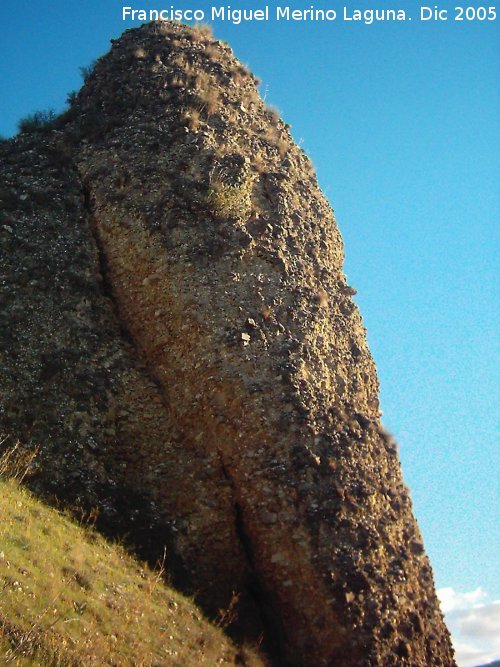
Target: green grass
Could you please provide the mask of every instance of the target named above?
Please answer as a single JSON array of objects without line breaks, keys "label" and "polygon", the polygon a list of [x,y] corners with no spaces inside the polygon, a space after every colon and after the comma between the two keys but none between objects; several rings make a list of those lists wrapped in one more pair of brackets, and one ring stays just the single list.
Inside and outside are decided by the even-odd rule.
[{"label": "green grass", "polygon": [[11,664],[23,667],[38,665],[101,667],[106,665],[143,667],[150,666],[245,665],[253,667],[263,667],[264,663],[252,651],[234,646],[221,630],[208,622],[192,602],[164,584],[161,570],[154,572],[130,557],[122,547],[107,541],[93,530],[79,526],[67,516],[41,503],[15,480],[0,478],[0,665]]},{"label": "green grass", "polygon": [[213,178],[208,193],[208,199],[209,207],[215,215],[222,217],[233,217],[245,220],[251,214],[251,199],[249,186],[247,183],[240,185],[230,185],[225,183],[219,178]]}]

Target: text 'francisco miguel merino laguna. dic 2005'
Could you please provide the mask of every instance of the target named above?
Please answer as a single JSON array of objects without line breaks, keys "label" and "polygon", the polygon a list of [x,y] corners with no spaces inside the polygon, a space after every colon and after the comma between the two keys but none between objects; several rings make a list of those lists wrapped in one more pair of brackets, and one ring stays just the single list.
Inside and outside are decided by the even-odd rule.
[{"label": "text 'francisco miguel merino laguna. dic 2005'", "polygon": [[[168,8],[157,10],[150,10],[138,9],[128,6],[122,7],[122,19],[145,22],[154,21],[204,22],[209,21],[213,22],[220,21],[231,23],[237,25],[247,22],[345,22],[363,23],[368,25],[377,22],[400,22],[411,21],[413,17],[405,10],[400,8],[378,9],[374,8],[361,10],[344,6],[340,10],[316,8],[312,5],[305,9],[298,9],[287,6],[271,6],[267,5],[258,9],[234,9],[230,6],[212,6],[208,11],[201,9],[179,9],[172,5]],[[420,7],[419,15],[414,18],[424,21],[433,19],[431,7]]]}]

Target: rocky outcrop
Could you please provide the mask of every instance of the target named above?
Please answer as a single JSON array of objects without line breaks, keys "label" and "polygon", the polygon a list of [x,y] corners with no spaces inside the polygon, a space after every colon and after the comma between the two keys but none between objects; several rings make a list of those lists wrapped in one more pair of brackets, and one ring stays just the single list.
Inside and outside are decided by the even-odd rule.
[{"label": "rocky outcrop", "polygon": [[276,664],[301,666],[454,665],[452,650],[435,595],[430,568],[402,478],[395,445],[379,424],[378,382],[361,319],[342,271],[343,246],[331,209],[319,189],[309,160],[291,139],[287,126],[259,98],[254,77],[236,61],[228,47],[212,39],[208,31],[170,24],[153,24],[125,33],[99,61],[67,113],[46,136],[21,137],[4,147],[6,185],[0,195],[12,208],[3,222],[6,322],[3,429],[44,445],[39,483],[75,501],[99,506],[107,525],[132,529],[132,539],[152,550],[169,543],[170,566],[180,586],[195,593],[208,611],[231,607],[241,632],[252,637],[263,631]]}]

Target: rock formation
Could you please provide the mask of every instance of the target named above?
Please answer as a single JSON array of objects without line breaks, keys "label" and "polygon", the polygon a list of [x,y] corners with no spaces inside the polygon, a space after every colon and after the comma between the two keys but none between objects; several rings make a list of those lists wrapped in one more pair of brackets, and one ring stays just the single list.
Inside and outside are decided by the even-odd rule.
[{"label": "rock formation", "polygon": [[129,534],[129,540],[150,557],[168,545],[169,567],[179,587],[193,593],[210,614],[229,607],[235,615],[234,627],[247,637],[263,633],[274,664],[306,667],[453,666],[453,653],[435,595],[432,574],[401,475],[395,444],[380,426],[377,377],[358,310],[342,272],[343,246],[331,209],[320,191],[308,158],[292,141],[286,125],[259,98],[254,77],[206,29],[155,23],[125,33],[97,63],[67,113],[47,127],[2,144],[1,295],[1,430],[25,442],[42,445],[33,486],[73,504],[99,508],[103,528]]}]

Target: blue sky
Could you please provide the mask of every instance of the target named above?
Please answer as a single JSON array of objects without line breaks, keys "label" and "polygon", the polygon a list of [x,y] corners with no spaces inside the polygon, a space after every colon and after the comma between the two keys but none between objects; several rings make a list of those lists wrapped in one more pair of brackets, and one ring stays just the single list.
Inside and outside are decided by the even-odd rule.
[{"label": "blue sky", "polygon": [[[500,153],[498,22],[419,22],[417,0],[400,2],[413,16],[413,22],[372,24],[258,23],[238,26],[216,23],[215,36],[229,41],[237,56],[261,78],[266,101],[277,106],[316,166],[320,184],[333,205],[346,245],[346,274],[355,287],[379,373],[384,424],[398,438],[405,476],[432,563],[438,588],[453,589],[453,610],[459,602],[476,610],[500,598],[498,576],[498,404],[498,270],[497,266],[499,203],[497,158]],[[109,40],[133,24],[121,21],[121,0],[90,0],[70,2],[59,0],[1,0],[2,36],[0,47],[0,134],[11,136],[20,117],[41,108],[62,109],[68,92],[81,86],[80,68],[109,49]],[[262,7],[265,0],[234,0],[233,8]],[[127,1],[136,8],[164,8],[172,3]],[[358,0],[347,7],[382,8],[389,4]],[[176,6],[209,8],[207,0],[188,0]],[[463,666],[477,664],[484,654],[462,659]],[[314,5],[341,10],[342,5],[321,0]],[[310,3],[293,1],[293,7],[310,7]],[[451,2],[440,3],[451,11]]]}]

